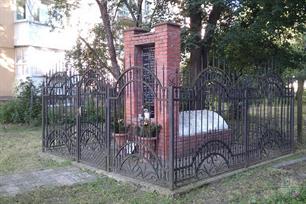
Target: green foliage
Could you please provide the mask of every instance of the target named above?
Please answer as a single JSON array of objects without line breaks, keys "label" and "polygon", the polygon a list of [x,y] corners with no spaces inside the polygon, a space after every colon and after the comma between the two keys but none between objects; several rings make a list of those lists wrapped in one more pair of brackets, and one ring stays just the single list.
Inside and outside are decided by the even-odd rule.
[{"label": "green foliage", "polygon": [[[116,52],[115,55],[116,60],[123,61],[123,30],[136,25],[143,28],[150,29],[155,24],[159,22],[168,20],[171,16],[170,9],[167,9],[168,1],[155,1],[155,7],[152,12],[151,10],[149,15],[142,14],[145,1],[113,1],[115,0],[105,1],[98,0],[90,5],[99,8],[101,18],[106,15],[109,21],[110,27],[102,21],[94,26],[90,31],[88,36],[80,36],[74,48],[67,52],[66,59],[68,65],[82,71],[90,67],[93,68],[98,69],[102,72],[106,72],[111,74],[115,77],[117,77],[117,69],[109,65],[114,63],[114,58],[111,57],[109,52],[111,47],[115,47]],[[65,20],[65,18],[70,16],[73,10],[80,8],[83,4],[76,0],[55,0],[53,7],[50,12],[51,20],[51,24],[55,27],[63,27]],[[128,18],[117,15],[121,9],[127,9],[132,18]],[[103,9],[99,6],[104,5],[107,7],[107,13],[103,13]],[[110,40],[109,32],[107,32],[110,28],[111,30],[113,40]]]},{"label": "green foliage", "polygon": [[[290,1],[284,0],[275,1],[257,0],[183,0],[153,1],[157,4],[151,16],[144,18],[144,15],[137,15],[141,6],[137,4],[144,1],[112,1],[107,1],[108,7],[108,13],[103,15],[108,15],[112,26],[112,31],[114,39],[114,46],[117,52],[117,59],[123,62],[123,48],[122,33],[124,29],[133,26],[138,25],[149,30],[155,23],[171,19],[181,23],[183,25],[182,36],[182,59],[189,64],[200,64],[203,56],[206,55],[206,50],[211,50],[213,47],[223,59],[236,71],[245,72],[249,73],[258,68],[254,64],[261,62],[265,62],[272,59],[278,63],[280,73],[289,69],[302,70],[301,65],[305,64],[305,52],[298,51],[295,41],[301,38],[301,34],[305,33],[306,12],[305,11],[305,0],[294,0]],[[106,28],[101,22],[92,29],[90,36],[78,41],[76,46],[72,50],[67,53],[68,64],[81,70],[91,66],[102,71],[111,72],[114,67],[110,67],[109,48],[105,32]],[[55,5],[51,13],[55,22],[63,20],[65,16],[69,16],[72,11],[80,6],[79,1],[55,0]],[[131,7],[131,16],[140,16],[144,19],[137,23],[135,19],[121,18],[117,18],[117,11],[128,5]],[[202,56],[194,59],[197,63],[190,63],[189,55],[193,49],[198,49]],[[179,13],[172,12],[167,8],[171,4],[179,5]],[[186,22],[186,18],[190,18],[193,14],[195,21],[190,23]],[[214,32],[206,32],[207,28],[213,28]],[[219,9],[222,15],[216,15]],[[213,19],[216,25],[212,25]],[[214,39],[212,44],[210,43],[212,38]]]},{"label": "green foliage", "polygon": [[105,121],[105,116],[103,104],[102,106],[100,106],[93,102],[95,101],[91,101],[86,103],[84,109],[83,107],[82,119],[86,120],[86,122],[90,122],[94,123],[97,122],[104,123]]},{"label": "green foliage", "polygon": [[41,112],[42,106],[40,92],[41,88],[34,86],[33,82],[29,78],[25,82],[21,82],[17,88],[16,93],[17,97],[10,101],[8,101],[0,105],[0,123],[8,124],[6,123],[25,124],[40,125],[41,121]]},{"label": "green foliage", "polygon": [[[75,124],[76,122],[76,117],[74,113],[75,112],[69,112],[71,113],[67,114],[69,111],[69,107],[68,107],[60,106],[62,107],[57,107],[57,108],[53,110],[51,109],[48,110],[48,124],[52,125],[69,124]],[[65,108],[67,112],[67,113],[64,112]]]},{"label": "green foliage", "polygon": [[187,27],[183,27],[181,31],[181,45],[182,53],[185,54],[191,51],[192,48],[198,48],[200,45],[196,34],[190,31],[191,30]]},{"label": "green foliage", "polygon": [[[75,105],[59,104],[54,104],[51,106],[49,106],[48,113],[48,124],[60,125],[63,124],[69,124],[71,125],[76,123],[76,116],[77,118],[76,111],[77,111],[74,106]],[[105,121],[105,114],[103,105],[98,105],[93,101],[86,101],[85,105],[83,106],[82,107],[82,111],[81,122],[92,123],[104,123]]]},{"label": "green foliage", "polygon": [[100,69],[98,70],[104,71],[109,68],[103,66],[107,64],[107,52],[106,37],[104,32],[102,31],[104,30],[103,26],[99,24],[94,27],[90,32],[94,40],[90,41],[85,41],[85,39],[83,39],[79,38],[76,43],[75,47],[71,50],[66,52],[66,62],[68,66],[73,67],[81,71],[86,69],[90,67],[91,68]]},{"label": "green foliage", "polygon": [[152,122],[148,121],[144,121],[144,123],[136,127],[137,135],[143,137],[147,137],[151,138],[152,137],[156,137],[158,136],[161,129],[161,126]]},{"label": "green foliage", "polygon": [[[188,66],[201,63],[201,58],[205,56],[207,52],[213,50],[215,55],[224,60],[230,69],[242,74],[246,73],[259,72],[263,73],[262,64],[273,61],[275,71],[288,74],[292,70],[301,70],[305,69],[306,60],[305,51],[305,37],[306,23],[305,1],[301,0],[286,1],[286,0],[275,1],[257,0],[223,1],[225,0],[185,0],[181,1],[181,15],[187,17],[191,17],[195,14],[199,15],[188,25],[183,27],[182,34],[182,50],[183,60],[188,61]],[[210,7],[220,5],[222,10],[215,27],[215,32],[211,32],[213,40],[211,45],[208,43],[211,36],[205,36],[208,26],[210,26],[210,19],[217,17],[211,13],[214,10]],[[190,61],[188,54],[196,49],[202,56],[195,59],[196,63]],[[199,32],[205,30],[205,33],[199,36]],[[198,18],[203,19],[198,22]],[[299,73],[295,75],[304,75]]]},{"label": "green foliage", "polygon": [[225,58],[230,67],[241,72],[249,73],[261,67],[257,64],[273,61],[274,67],[274,71],[281,73],[286,72],[288,75],[288,70],[299,70],[304,69],[306,56],[304,51],[303,34],[305,30],[305,20],[306,16],[302,7],[298,8],[301,1],[286,2],[282,1],[276,2],[256,0],[244,1],[236,12],[237,20],[231,26],[224,30],[219,29],[214,41],[214,45],[218,54]]},{"label": "green foliage", "polygon": [[126,133],[128,130],[129,126],[125,124],[123,119],[118,119],[120,120],[113,121],[115,122],[111,124],[113,124],[113,128],[115,133]]}]

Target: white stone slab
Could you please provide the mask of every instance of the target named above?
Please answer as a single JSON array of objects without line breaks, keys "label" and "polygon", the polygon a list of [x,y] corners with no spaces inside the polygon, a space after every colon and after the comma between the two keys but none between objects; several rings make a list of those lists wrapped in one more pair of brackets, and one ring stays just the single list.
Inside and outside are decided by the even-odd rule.
[{"label": "white stone slab", "polygon": [[198,134],[210,132],[214,130],[218,130],[219,131],[228,129],[228,125],[224,119],[220,115],[215,112],[208,110],[191,110],[193,111],[188,111],[180,112],[179,115],[179,136],[192,136],[196,134]]}]

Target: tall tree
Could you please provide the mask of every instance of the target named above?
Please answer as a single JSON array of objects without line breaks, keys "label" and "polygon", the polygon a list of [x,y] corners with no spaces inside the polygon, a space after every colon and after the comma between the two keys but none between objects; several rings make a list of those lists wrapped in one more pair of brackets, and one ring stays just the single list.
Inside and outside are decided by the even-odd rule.
[{"label": "tall tree", "polygon": [[[305,13],[304,0],[294,0],[290,1],[284,0],[273,1],[257,0],[156,0],[150,22],[146,24],[143,21],[142,7],[144,0],[94,0],[99,7],[100,12],[106,39],[108,56],[111,62],[111,67],[117,78],[120,71],[116,50],[119,45],[116,45],[114,38],[115,29],[114,25],[117,8],[125,6],[129,12],[134,26],[149,27],[155,22],[165,18],[161,18],[168,3],[176,4],[180,6],[180,14],[173,17],[180,20],[184,26],[182,50],[186,53],[190,53],[189,62],[189,66],[194,77],[206,66],[208,59],[208,55],[212,48],[219,48],[220,52],[234,62],[245,61],[249,62],[253,59],[260,59],[275,54],[279,49],[287,46],[296,33],[303,32],[305,19]],[[57,7],[69,12],[73,8],[70,4],[78,2],[64,0],[55,0]],[[91,43],[85,43],[87,46]]]},{"label": "tall tree", "polygon": [[[124,6],[126,7],[131,17],[131,22],[133,23],[128,23],[129,26],[138,26],[136,27],[151,25],[153,24],[153,21],[157,20],[156,16],[160,15],[165,7],[166,1],[162,0],[156,0],[150,20],[151,21],[144,25],[143,18],[143,6],[144,0],[94,0],[92,1],[98,6],[100,14],[101,20],[101,26],[98,27],[103,30],[104,34],[96,37],[102,37],[107,43],[103,45],[108,49],[98,49],[100,51],[104,51],[105,56],[101,57],[105,59],[100,59],[99,60],[101,53],[96,52],[98,47],[92,47],[91,43],[87,41],[87,39],[80,37],[79,45],[75,48],[80,47],[80,43],[83,43],[92,54],[95,57],[90,60],[94,59],[104,63],[102,63],[106,69],[110,71],[114,78],[118,78],[121,72],[118,60],[118,55],[117,51],[119,46],[115,41],[114,36],[118,27],[123,28],[117,25],[116,17],[118,9]],[[56,21],[61,21],[65,16],[69,16],[71,11],[78,8],[80,5],[80,1],[76,0],[55,0],[55,4],[52,12],[51,13]],[[70,56],[77,53],[74,52],[69,52]],[[108,66],[108,59],[111,63],[111,66]],[[105,60],[106,55],[107,60]]]},{"label": "tall tree", "polygon": [[[281,47],[290,44],[290,41],[296,33],[304,32],[306,19],[305,4],[305,0],[295,0],[291,1],[283,0],[277,1],[255,0],[172,0],[176,3],[181,5],[182,15],[190,20],[185,29],[183,43],[183,50],[190,53],[190,58],[189,65],[193,75],[197,75],[202,69],[206,67],[208,55],[211,49],[217,45],[220,46],[221,42],[224,49],[233,46],[241,55],[235,55],[238,57],[243,55],[243,49],[252,49],[252,47],[244,46],[239,48],[238,45],[250,43],[255,45],[254,48],[260,48],[270,52],[276,47]],[[241,43],[236,46],[233,43],[234,41]],[[241,41],[236,35],[242,37]]]},{"label": "tall tree", "polygon": [[195,76],[201,72],[204,67],[206,67],[208,59],[208,54],[212,47],[213,40],[215,36],[217,29],[225,25],[230,25],[233,20],[234,12],[238,5],[237,4],[238,1],[223,0],[185,0],[181,1],[173,1],[181,5],[182,15],[190,21],[189,25],[187,25],[185,29],[183,42],[186,42],[183,45],[183,50],[190,52],[190,57],[189,66],[191,70],[192,75]]}]

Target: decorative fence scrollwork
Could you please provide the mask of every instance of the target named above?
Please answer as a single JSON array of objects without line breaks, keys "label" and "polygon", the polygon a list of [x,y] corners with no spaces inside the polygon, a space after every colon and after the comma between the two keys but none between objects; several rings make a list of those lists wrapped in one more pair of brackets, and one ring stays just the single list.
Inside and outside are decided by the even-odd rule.
[{"label": "decorative fence scrollwork", "polygon": [[112,172],[172,188],[176,188],[200,180],[210,178],[219,174],[241,168],[288,153],[292,150],[294,141],[293,132],[294,123],[293,90],[279,76],[270,74],[263,76],[244,76],[235,80],[222,70],[215,67],[210,67],[204,70],[190,86],[182,86],[184,77],[177,73],[167,76],[174,80],[167,80],[167,85],[162,81],[164,73],[142,67],[131,67],[123,72],[117,80],[109,81],[105,74],[93,69],[89,69],[77,74],[72,72],[60,72],[52,74],[46,78],[43,91],[43,149],[48,152],[92,165]]}]

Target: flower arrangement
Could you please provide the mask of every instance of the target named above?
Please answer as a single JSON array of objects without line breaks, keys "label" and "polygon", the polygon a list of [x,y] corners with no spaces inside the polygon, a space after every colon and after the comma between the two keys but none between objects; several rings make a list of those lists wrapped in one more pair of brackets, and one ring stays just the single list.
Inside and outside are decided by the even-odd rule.
[{"label": "flower arrangement", "polygon": [[136,127],[137,134],[138,136],[151,138],[156,137],[158,136],[161,129],[161,126],[158,124],[154,123],[149,120],[144,120],[142,124]]},{"label": "flower arrangement", "polygon": [[115,121],[114,126],[114,132],[117,133],[126,133],[128,128],[130,127],[126,126],[123,119],[118,119],[120,120]]}]

